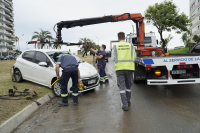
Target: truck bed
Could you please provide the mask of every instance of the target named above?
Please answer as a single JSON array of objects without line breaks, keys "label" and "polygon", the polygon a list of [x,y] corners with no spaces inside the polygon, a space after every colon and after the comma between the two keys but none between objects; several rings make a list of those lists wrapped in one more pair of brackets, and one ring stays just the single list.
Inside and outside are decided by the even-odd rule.
[{"label": "truck bed", "polygon": [[188,53],[184,54],[171,54],[167,56],[161,57],[155,57],[157,56],[152,57],[150,56],[136,57],[135,62],[136,63],[137,63],[144,66],[148,65],[155,66],[163,66],[174,65],[178,65],[183,62],[186,64],[200,64],[200,53]]}]

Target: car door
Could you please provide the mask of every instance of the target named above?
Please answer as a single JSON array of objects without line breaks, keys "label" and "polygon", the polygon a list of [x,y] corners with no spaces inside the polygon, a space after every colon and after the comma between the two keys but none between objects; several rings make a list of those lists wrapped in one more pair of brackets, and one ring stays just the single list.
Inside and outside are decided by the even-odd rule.
[{"label": "car door", "polygon": [[[36,80],[36,82],[44,85],[48,85],[51,82],[52,74],[56,75],[55,72],[54,68],[53,70],[53,65],[52,63],[46,55],[42,52],[36,52],[36,54],[34,60],[34,65],[32,67],[33,78],[35,82]],[[46,62],[48,66],[40,66],[39,63],[42,62]]]},{"label": "car door", "polygon": [[23,78],[30,80],[32,80],[32,74],[31,70],[32,66],[34,63],[33,64],[33,59],[35,52],[36,51],[26,51],[28,52],[24,52],[21,59],[17,61],[21,64],[18,66],[20,71],[21,71]]}]

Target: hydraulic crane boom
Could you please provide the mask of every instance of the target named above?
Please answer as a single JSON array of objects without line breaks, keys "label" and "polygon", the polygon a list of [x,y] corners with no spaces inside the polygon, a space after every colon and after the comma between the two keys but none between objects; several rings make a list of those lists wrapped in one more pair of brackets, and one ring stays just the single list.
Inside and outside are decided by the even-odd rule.
[{"label": "hydraulic crane boom", "polygon": [[81,26],[90,25],[103,23],[110,22],[116,22],[128,20],[132,20],[136,25],[137,37],[137,41],[135,41],[137,45],[137,51],[139,51],[139,55],[143,56],[144,55],[151,55],[153,50],[154,51],[156,52],[154,53],[158,53],[163,51],[164,53],[164,50],[160,48],[150,47],[144,47],[144,40],[145,32],[143,19],[144,19],[141,13],[131,13],[133,14],[127,13],[123,13],[125,14],[117,15],[113,15],[100,17],[83,19],[77,20],[66,21],[62,21],[58,23],[57,24],[57,36],[58,43],[62,44],[63,43],[62,36],[61,32],[62,28],[70,28],[78,26],[83,27]]}]

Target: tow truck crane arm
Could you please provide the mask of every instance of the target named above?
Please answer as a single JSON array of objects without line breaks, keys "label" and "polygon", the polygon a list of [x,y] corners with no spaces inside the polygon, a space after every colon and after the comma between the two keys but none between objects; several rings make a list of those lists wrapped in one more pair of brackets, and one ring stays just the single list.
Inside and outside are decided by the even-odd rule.
[{"label": "tow truck crane arm", "polygon": [[[140,23],[140,27],[143,28],[140,33],[138,31],[137,34],[138,32],[138,37],[140,35],[144,37],[144,27],[143,18],[141,14],[139,13],[132,14],[128,13],[125,13],[121,15],[114,15],[99,17],[93,18],[89,18],[77,20],[66,21],[62,21],[58,23],[57,24],[57,36],[58,42],[62,43],[63,42],[62,40],[62,36],[61,32],[62,28],[68,28],[66,29],[78,26],[83,27],[81,26],[90,25],[103,23],[110,22],[116,22],[128,20],[131,20],[136,23],[136,26],[137,28],[138,26],[138,22]],[[137,29],[137,31],[139,30],[138,29],[138,28]],[[143,40],[141,43],[143,42],[144,44]],[[143,34],[142,32],[143,30]],[[144,41],[144,38],[143,39]]]},{"label": "tow truck crane arm", "polygon": [[[117,15],[112,15],[100,17],[93,18],[89,18],[77,20],[66,21],[62,21],[56,24],[57,25],[57,29],[56,36],[58,41],[57,42],[58,44],[62,44],[63,43],[61,30],[63,29],[61,28],[70,28],[78,26],[83,27],[81,26],[90,25],[103,23],[112,22],[116,22],[128,20],[132,20],[136,24],[137,38],[136,45],[137,43],[137,51],[139,51],[139,53],[138,55],[144,56],[148,55],[152,55],[152,51],[155,51],[155,53],[161,52],[163,51],[164,53],[164,49],[153,47],[144,47],[144,40],[145,32],[143,19],[144,19],[141,13],[131,13],[133,14],[127,13],[123,13],[125,14]],[[55,26],[54,27],[55,29]]]}]

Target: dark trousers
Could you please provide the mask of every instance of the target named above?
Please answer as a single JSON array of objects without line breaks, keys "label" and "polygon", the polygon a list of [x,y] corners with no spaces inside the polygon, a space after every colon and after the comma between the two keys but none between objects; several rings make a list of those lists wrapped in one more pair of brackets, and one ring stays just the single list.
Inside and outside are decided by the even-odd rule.
[{"label": "dark trousers", "polygon": [[105,71],[106,64],[104,65],[99,65],[99,69],[100,79],[100,83],[103,83],[103,80],[105,80],[105,82],[108,82],[108,79],[106,74]]},{"label": "dark trousers", "polygon": [[133,71],[129,70],[118,70],[120,71],[116,71],[117,80],[117,84],[120,90],[120,94],[122,103],[123,105],[121,106],[125,107],[128,107],[128,102],[130,102],[131,96],[131,87],[133,83]]},{"label": "dark trousers", "polygon": [[67,88],[69,79],[72,78],[72,84],[73,94],[72,92],[73,98],[73,100],[76,104],[78,101],[78,68],[76,67],[72,67],[74,68],[66,68],[62,71],[62,75],[60,80],[61,86],[61,94],[62,100],[64,103],[68,103],[68,92]]}]

